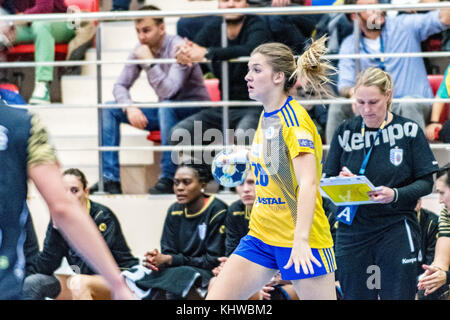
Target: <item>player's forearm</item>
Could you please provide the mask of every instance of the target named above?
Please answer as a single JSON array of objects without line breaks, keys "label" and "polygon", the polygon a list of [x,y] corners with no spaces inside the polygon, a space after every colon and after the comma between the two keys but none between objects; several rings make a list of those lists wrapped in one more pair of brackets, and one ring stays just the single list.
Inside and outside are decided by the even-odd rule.
[{"label": "player's forearm", "polygon": [[439,122],[440,117],[442,110],[444,106],[444,103],[439,102],[435,102],[432,107],[432,111],[430,121],[435,122]]},{"label": "player's forearm", "polygon": [[309,235],[313,220],[314,217],[317,188],[317,183],[315,180],[303,181],[299,188],[298,202],[297,207],[297,222],[294,235],[295,239],[300,239],[309,240]]},{"label": "player's forearm", "polygon": [[432,265],[436,266],[442,269],[443,270],[448,270],[450,265],[450,237],[439,237],[436,243],[435,252],[435,257],[433,262]]}]

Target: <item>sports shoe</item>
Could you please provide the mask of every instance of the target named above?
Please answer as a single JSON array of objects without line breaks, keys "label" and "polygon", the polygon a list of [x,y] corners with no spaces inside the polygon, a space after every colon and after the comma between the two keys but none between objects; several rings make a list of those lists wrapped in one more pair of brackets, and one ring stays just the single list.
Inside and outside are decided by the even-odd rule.
[{"label": "sports shoe", "polygon": [[[103,184],[105,193],[114,194],[122,194],[121,182],[119,181],[113,181],[108,179],[104,179]],[[99,191],[98,182],[91,187],[90,188],[90,192],[93,193]]]},{"label": "sports shoe", "polygon": [[49,104],[50,102],[50,97],[49,86],[48,82],[44,82],[40,81],[36,82],[34,90],[31,97],[29,101],[29,103],[34,105],[43,104]]},{"label": "sports shoe", "polygon": [[172,194],[174,193],[173,188],[173,182],[174,181],[169,178],[160,178],[154,187],[150,188],[148,191],[149,194]]}]

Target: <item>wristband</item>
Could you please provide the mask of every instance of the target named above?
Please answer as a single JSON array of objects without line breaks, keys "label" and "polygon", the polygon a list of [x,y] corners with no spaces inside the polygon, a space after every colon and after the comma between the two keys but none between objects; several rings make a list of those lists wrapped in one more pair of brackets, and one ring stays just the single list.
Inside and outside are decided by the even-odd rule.
[{"label": "wristband", "polygon": [[430,124],[440,124],[440,122],[438,121],[430,121]]},{"label": "wristband", "polygon": [[398,201],[398,192],[397,188],[393,188],[394,192],[394,200],[393,201],[394,203]]}]

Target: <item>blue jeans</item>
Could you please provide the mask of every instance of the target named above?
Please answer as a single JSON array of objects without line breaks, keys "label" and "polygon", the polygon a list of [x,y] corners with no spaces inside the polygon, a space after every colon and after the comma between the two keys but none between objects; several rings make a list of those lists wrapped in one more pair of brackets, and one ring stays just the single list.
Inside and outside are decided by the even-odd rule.
[{"label": "blue jeans", "polygon": [[[168,145],[171,128],[181,120],[201,110],[201,108],[142,108],[141,110],[148,120],[146,130],[152,131],[159,130],[161,133],[161,145]],[[120,108],[112,108],[110,109],[102,109],[103,118],[102,139],[102,146],[120,146],[120,123],[130,123],[125,112]],[[108,151],[102,153],[103,177],[109,180],[116,181],[120,181],[120,171],[119,156],[117,151]],[[176,165],[171,161],[171,152],[164,152],[161,159],[161,178],[173,178],[176,170]]]}]

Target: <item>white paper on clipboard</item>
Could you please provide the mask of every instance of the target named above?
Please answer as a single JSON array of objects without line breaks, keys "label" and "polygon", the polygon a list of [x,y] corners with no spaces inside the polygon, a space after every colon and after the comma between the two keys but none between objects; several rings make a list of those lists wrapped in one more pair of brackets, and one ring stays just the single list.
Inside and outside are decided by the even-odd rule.
[{"label": "white paper on clipboard", "polygon": [[320,191],[322,195],[331,199],[335,205],[340,206],[347,205],[368,204],[376,202],[370,200],[367,192],[376,190],[375,186],[364,176],[354,176],[350,177],[334,177],[321,179],[320,186]]}]

